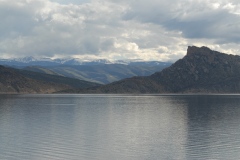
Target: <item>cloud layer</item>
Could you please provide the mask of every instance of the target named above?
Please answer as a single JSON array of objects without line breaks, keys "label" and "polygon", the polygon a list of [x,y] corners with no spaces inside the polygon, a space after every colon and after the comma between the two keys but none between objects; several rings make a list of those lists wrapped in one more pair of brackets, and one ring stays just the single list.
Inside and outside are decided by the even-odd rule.
[{"label": "cloud layer", "polygon": [[0,31],[0,57],[20,57],[27,56],[60,58],[58,57],[76,57],[84,59],[98,58],[115,59],[136,59],[151,60],[174,61],[182,57],[186,53],[187,45],[204,45],[216,50],[233,54],[238,54],[240,48],[238,44],[240,40],[240,36],[238,32],[240,28],[240,2],[233,0],[220,0],[216,1],[212,0],[154,0],[150,1],[142,0],[123,0],[119,1],[115,0],[80,0],[82,1],[70,0],[0,0],[0,16],[1,20]]}]

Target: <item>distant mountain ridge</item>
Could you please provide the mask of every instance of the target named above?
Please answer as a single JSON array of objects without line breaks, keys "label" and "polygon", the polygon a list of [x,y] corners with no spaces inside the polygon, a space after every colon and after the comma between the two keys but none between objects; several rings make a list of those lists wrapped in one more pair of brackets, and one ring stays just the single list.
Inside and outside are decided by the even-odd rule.
[{"label": "distant mountain ridge", "polygon": [[85,90],[70,90],[65,92],[80,93],[240,93],[240,56],[234,55],[229,55],[212,50],[206,47],[189,46],[187,51],[187,55],[170,66],[164,69],[160,72],[156,72],[150,76],[142,77],[135,77],[126,79],[109,84],[104,86],[98,87],[93,88]]},{"label": "distant mountain ridge", "polygon": [[152,74],[157,71],[159,71],[166,67],[170,66],[172,64],[169,62],[152,61],[130,60],[122,60],[112,61],[101,59],[90,61],[85,61],[78,59],[51,59],[49,58],[37,59],[33,57],[23,57],[25,58],[5,59],[0,59],[0,65],[8,66],[20,69],[23,69],[35,72],[45,73],[48,74],[62,76],[87,81],[104,84],[106,84],[126,78],[137,76],[147,76]]},{"label": "distant mountain ridge", "polygon": [[152,65],[156,66],[157,65],[170,64],[170,62],[153,61],[133,60],[120,60],[112,61],[104,59],[88,60],[83,60],[75,58],[69,59],[58,59],[44,58],[40,58],[38,59],[31,56],[27,57],[20,58],[4,59],[0,59],[0,65],[17,66],[21,67],[28,66],[50,66],[69,65],[97,65],[114,64],[133,65]]},{"label": "distant mountain ridge", "polygon": [[120,80],[122,79],[131,77],[136,76],[145,76],[150,75],[157,71],[161,71],[164,67],[165,68],[169,66],[169,64],[165,64],[154,66],[156,65],[147,64],[143,63],[145,64],[137,65],[139,64],[133,65],[112,64],[96,65],[71,65],[49,66],[28,66],[24,68],[23,69],[31,71],[50,74],[54,75],[58,75],[68,77],[74,78],[87,81],[95,82],[103,84],[105,84]]}]

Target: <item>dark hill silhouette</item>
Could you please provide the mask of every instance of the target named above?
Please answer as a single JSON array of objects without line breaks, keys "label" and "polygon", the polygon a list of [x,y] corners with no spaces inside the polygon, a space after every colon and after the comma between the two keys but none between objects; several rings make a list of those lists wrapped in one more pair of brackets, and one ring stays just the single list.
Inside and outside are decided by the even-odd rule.
[{"label": "dark hill silhouette", "polygon": [[104,86],[98,87],[93,88],[85,90],[69,90],[65,92],[90,93],[240,93],[240,56],[233,55],[229,55],[215,51],[211,50],[206,47],[201,47],[189,46],[187,51],[187,55],[173,64],[169,67],[164,69],[160,72],[157,72],[150,76],[144,77],[135,77],[126,79],[109,84]]},{"label": "dark hill silhouette", "polygon": [[51,93],[63,90],[75,88],[85,88],[95,86],[99,86],[99,84],[68,78],[59,76],[55,76],[46,74],[39,73],[28,71],[21,70],[5,67],[0,65],[0,92],[1,94],[32,93]]}]

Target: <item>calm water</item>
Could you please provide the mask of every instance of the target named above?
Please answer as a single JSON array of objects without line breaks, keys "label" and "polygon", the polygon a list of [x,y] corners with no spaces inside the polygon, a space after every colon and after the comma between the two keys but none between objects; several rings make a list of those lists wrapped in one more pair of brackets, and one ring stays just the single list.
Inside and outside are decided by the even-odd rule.
[{"label": "calm water", "polygon": [[8,96],[0,95],[0,160],[82,160],[86,159],[95,160],[153,160],[158,159],[175,160],[212,159],[233,160],[240,159],[240,95],[206,95],[199,96],[195,95],[189,96],[158,96],[160,95],[146,96],[86,95],[16,95]]}]

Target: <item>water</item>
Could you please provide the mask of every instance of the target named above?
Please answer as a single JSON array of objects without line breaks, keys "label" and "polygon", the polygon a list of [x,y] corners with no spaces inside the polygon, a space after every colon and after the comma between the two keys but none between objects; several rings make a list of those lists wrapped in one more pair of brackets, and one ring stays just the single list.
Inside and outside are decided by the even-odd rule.
[{"label": "water", "polygon": [[153,160],[158,159],[175,160],[212,159],[233,160],[240,159],[240,95],[170,95],[166,96],[160,95],[146,95],[142,96],[124,95],[0,95],[0,160],[80,160],[89,159],[104,160],[108,159],[115,160]]}]

